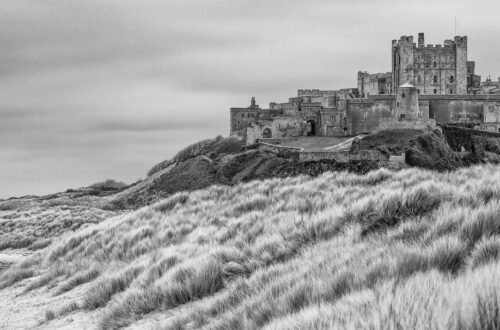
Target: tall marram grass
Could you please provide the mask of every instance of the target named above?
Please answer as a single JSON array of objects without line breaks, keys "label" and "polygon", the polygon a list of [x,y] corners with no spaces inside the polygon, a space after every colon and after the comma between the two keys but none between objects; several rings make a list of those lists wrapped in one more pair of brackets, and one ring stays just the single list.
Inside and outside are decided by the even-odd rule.
[{"label": "tall marram grass", "polygon": [[54,292],[63,295],[84,284],[83,298],[53,316],[58,317],[76,309],[95,311],[102,329],[123,327],[155,311],[169,311],[172,316],[162,325],[166,328],[249,329],[265,327],[269,329],[335,328],[364,329],[498,329],[500,321],[500,168],[492,166],[479,166],[447,173],[410,169],[398,172],[379,170],[363,176],[345,173],[328,173],[316,178],[302,177],[256,181],[231,187],[216,186],[190,193],[180,193],[151,206],[79,231],[59,244],[46,248],[37,262],[27,261],[4,272],[0,278],[0,288],[24,281],[28,291],[55,285]]}]

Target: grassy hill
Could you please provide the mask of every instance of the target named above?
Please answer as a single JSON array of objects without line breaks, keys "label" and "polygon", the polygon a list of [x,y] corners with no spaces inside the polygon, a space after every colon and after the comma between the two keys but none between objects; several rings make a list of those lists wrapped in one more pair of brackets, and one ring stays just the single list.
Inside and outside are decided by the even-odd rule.
[{"label": "grassy hill", "polygon": [[[104,207],[108,209],[133,209],[150,204],[180,191],[191,191],[208,187],[215,184],[232,185],[253,180],[302,175],[316,176],[327,171],[346,171],[364,174],[380,167],[373,161],[353,161],[345,163],[339,163],[333,160],[303,161],[281,158],[276,155],[245,147],[239,139],[218,137],[217,138],[204,140],[186,147],[171,159],[163,161],[153,167],[148,173],[148,177],[132,186],[125,189],[118,193],[104,198]],[[415,130],[390,130],[368,135],[361,140],[361,149],[375,149],[387,156],[405,153],[408,165],[442,171],[455,169],[484,161],[473,157],[454,152],[440,133],[436,132],[425,133]],[[317,144],[316,149],[323,145],[342,141],[344,138],[333,138],[318,137],[299,139],[286,144],[303,146]]]},{"label": "grassy hill", "polygon": [[[492,165],[483,165],[442,173],[419,169],[409,169],[398,172],[379,170],[363,175],[341,172],[326,173],[314,178],[303,176],[244,183],[233,186],[212,186],[198,191],[178,193],[154,204],[77,231],[0,274],[0,293],[5,303],[0,305],[0,319],[6,327],[14,327],[19,319],[29,325],[42,323],[48,327],[76,327],[75,322],[107,329],[134,325],[145,328],[174,329],[204,328],[209,329],[243,329],[264,327],[270,329],[390,328],[397,329],[496,329],[500,323],[500,168]],[[28,313],[18,306],[37,301]]]}]

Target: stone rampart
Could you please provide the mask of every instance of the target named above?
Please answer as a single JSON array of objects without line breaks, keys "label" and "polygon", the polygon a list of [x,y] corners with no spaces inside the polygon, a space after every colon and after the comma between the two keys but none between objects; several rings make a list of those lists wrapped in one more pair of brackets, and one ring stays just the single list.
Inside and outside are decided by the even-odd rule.
[{"label": "stone rampart", "polygon": [[351,153],[348,151],[322,152],[299,152],[299,161],[311,161],[330,160],[334,160],[338,162],[345,163],[353,161],[373,161],[377,163],[381,166],[387,165],[387,159],[384,155],[377,151],[373,150],[360,150],[356,153]]},{"label": "stone rampart", "polygon": [[392,129],[413,129],[425,131],[428,131],[436,127],[435,120],[431,119],[411,120],[404,120],[400,121],[393,118],[379,118],[379,125],[377,131],[387,130]]},{"label": "stone rampart", "polygon": [[497,146],[500,145],[500,133],[477,130],[466,128],[447,125],[441,125],[443,134],[451,148],[455,151],[462,151],[462,149],[471,152],[475,155],[481,157],[483,156],[485,151],[498,148]]},{"label": "stone rampart", "polygon": [[260,142],[258,146],[259,151],[267,152],[272,153],[284,158],[294,158],[298,157],[298,154],[304,149],[300,148],[283,146]]},{"label": "stone rampart", "polygon": [[[306,151],[302,148],[290,147],[272,144],[263,142],[259,142],[258,146],[258,150],[275,154],[279,157],[288,158],[294,158],[300,161],[310,161],[333,160],[342,163],[347,163],[353,161],[373,161],[382,166],[386,166],[388,163],[388,158],[378,151],[374,150],[360,150],[355,153],[348,151]],[[270,138],[265,140],[271,140]]]},{"label": "stone rampart", "polygon": [[286,138],[263,138],[259,139],[259,142],[263,143],[276,145],[295,141],[299,139],[301,137],[288,137]]}]

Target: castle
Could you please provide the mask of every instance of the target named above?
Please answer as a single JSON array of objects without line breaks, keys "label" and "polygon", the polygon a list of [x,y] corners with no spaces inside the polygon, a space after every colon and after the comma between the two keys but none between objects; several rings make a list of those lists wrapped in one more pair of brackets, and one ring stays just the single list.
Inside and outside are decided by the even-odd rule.
[{"label": "castle", "polygon": [[230,109],[230,131],[232,136],[243,138],[250,144],[264,138],[282,138],[298,136],[353,136],[363,133],[369,133],[384,129],[394,128],[433,129],[435,124],[464,123],[477,129],[500,133],[500,79],[492,82],[490,78],[481,83],[481,77],[475,74],[475,63],[467,59],[467,36],[457,36],[452,40],[445,40],[443,45],[425,45],[423,32],[418,34],[418,42],[414,43],[413,36],[403,36],[398,40],[393,40],[391,52],[392,72],[372,74],[360,71],[357,75],[357,87],[338,90],[299,89],[296,97],[289,98],[288,102],[280,103],[271,102],[268,109],[263,109],[252,99],[250,106]]}]

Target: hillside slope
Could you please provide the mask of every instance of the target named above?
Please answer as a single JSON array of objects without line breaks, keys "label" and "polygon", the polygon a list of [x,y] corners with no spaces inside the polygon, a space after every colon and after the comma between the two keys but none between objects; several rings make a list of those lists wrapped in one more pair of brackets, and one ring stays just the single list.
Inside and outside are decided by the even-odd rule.
[{"label": "hillside slope", "polygon": [[274,154],[260,151],[255,149],[248,149],[237,139],[219,137],[215,139],[201,141],[185,148],[170,160],[164,161],[154,166],[148,173],[148,177],[135,185],[116,194],[105,198],[104,208],[115,209],[133,209],[147,205],[180,191],[192,191],[214,185],[230,185],[262,179],[277,177],[285,177],[301,175],[307,175],[316,176],[328,171],[346,170],[358,173],[365,173],[378,167],[375,163],[367,161],[366,162],[340,163],[330,160],[320,161],[300,162],[290,159],[281,158]]},{"label": "hillside slope", "polygon": [[[144,328],[176,329],[189,328],[222,329],[356,328],[447,329],[495,329],[500,323],[499,305],[500,289],[500,169],[489,164],[444,173],[415,169],[393,172],[378,170],[362,176],[343,172],[332,172],[314,178],[301,176],[292,178],[258,181],[232,186],[216,186],[189,193],[179,193],[155,204],[86,228],[2,273],[0,277],[0,294],[5,300],[0,306],[0,325],[10,328],[41,326],[69,328],[82,324],[108,329],[133,325]],[[30,306],[29,314],[19,307]]]},{"label": "hillside slope", "polygon": [[[354,161],[347,163],[339,163],[332,160],[312,161],[303,162],[278,157],[273,154],[252,149],[246,150],[241,141],[231,138],[219,138],[204,140],[187,147],[170,160],[159,163],[150,170],[146,179],[136,185],[105,199],[111,209],[135,208],[147,205],[181,191],[191,191],[207,187],[214,184],[231,185],[258,179],[304,175],[316,176],[329,171],[347,171],[363,174],[380,167],[375,162],[365,161]],[[443,136],[437,132],[427,133],[410,130],[391,130],[368,135],[361,140],[360,149],[375,149],[386,155],[397,155],[406,154],[407,163],[412,166],[438,170],[451,170],[482,161],[469,156],[461,155],[451,150]]]},{"label": "hillside slope", "polygon": [[361,140],[360,149],[374,149],[379,151],[386,155],[400,155],[405,152],[407,165],[441,171],[446,170],[450,170],[480,162],[480,159],[476,159],[471,155],[463,156],[453,151],[448,144],[444,136],[438,132],[423,133],[417,130],[387,130],[368,135]]}]

